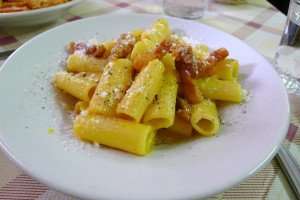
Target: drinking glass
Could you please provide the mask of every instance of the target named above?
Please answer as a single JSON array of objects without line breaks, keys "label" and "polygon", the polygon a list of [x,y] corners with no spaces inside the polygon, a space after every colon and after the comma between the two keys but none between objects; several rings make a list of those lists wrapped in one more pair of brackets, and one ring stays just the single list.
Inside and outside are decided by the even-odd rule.
[{"label": "drinking glass", "polygon": [[300,0],[290,0],[290,3],[288,12],[287,19],[280,43],[275,56],[274,63],[275,61],[275,66],[281,77],[288,91],[288,92],[300,95]]},{"label": "drinking glass", "polygon": [[208,0],[164,0],[163,3],[164,12],[169,15],[177,17],[185,18],[190,19],[196,19],[201,17],[205,14],[204,13],[208,6]]}]

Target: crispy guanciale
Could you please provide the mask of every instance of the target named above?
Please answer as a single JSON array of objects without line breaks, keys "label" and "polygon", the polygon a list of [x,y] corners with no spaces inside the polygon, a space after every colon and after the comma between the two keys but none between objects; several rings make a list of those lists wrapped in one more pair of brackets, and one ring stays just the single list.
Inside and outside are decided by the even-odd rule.
[{"label": "crispy guanciale", "polygon": [[131,52],[136,42],[136,39],[134,35],[130,33],[124,33],[120,35],[120,36],[117,40],[115,45],[114,46],[111,51],[111,54],[109,58],[113,60],[119,58],[126,58]]},{"label": "crispy guanciale", "polygon": [[193,104],[198,103],[203,99],[200,91],[195,83],[195,79],[210,76],[215,73],[216,67],[215,69],[217,63],[223,60],[228,56],[228,52],[226,48],[221,48],[211,52],[206,59],[200,60],[201,59],[196,59],[194,55],[192,46],[181,41],[172,38],[163,41],[158,45],[154,52],[157,57],[160,58],[167,53],[171,53],[175,59],[175,64],[176,68],[179,73],[180,77],[180,81],[182,85],[182,91],[184,96],[188,101],[188,102]]}]

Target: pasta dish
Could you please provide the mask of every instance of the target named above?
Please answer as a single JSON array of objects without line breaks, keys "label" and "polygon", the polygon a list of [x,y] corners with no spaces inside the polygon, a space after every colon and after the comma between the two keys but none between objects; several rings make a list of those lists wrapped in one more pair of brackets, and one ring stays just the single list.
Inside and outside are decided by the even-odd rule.
[{"label": "pasta dish", "polygon": [[70,1],[68,0],[0,0],[0,13],[16,12],[29,10],[42,8],[64,3]]},{"label": "pasta dish", "polygon": [[217,106],[220,101],[239,103],[243,101],[243,90],[238,81],[239,65],[237,60],[228,57],[229,53],[226,47],[212,50],[203,44],[191,45],[183,38],[171,32],[168,21],[164,19],[158,19],[147,29],[137,29],[130,32],[121,34],[118,38],[109,41],[71,42],[67,46],[68,54],[66,62],[66,70],[55,73],[53,81],[54,86],[77,99],[74,109],[76,116],[73,123],[73,131],[75,136],[82,140],[107,146],[139,155],[147,155],[153,147],[158,134],[166,134],[172,137],[182,136],[186,138],[195,135],[212,136],[218,133],[220,129],[220,121]]}]

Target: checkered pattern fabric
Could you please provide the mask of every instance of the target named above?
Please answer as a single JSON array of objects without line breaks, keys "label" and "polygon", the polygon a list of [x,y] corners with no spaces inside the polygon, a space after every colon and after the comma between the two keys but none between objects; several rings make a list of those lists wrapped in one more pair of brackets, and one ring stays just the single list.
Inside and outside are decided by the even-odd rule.
[{"label": "checkered pattern fabric", "polygon": [[[244,41],[257,50],[267,58],[272,59],[276,51],[285,22],[285,18],[282,14],[269,4],[262,0],[249,0],[247,4],[235,5],[230,5],[214,3],[210,3],[207,15],[199,21],[234,35]],[[64,17],[55,23],[33,28],[12,28],[0,27],[0,69],[5,57],[1,57],[1,53],[15,49],[35,35],[60,24],[79,19],[91,16],[102,15],[109,13],[143,13],[162,14],[163,10],[161,6],[162,2],[158,0],[130,0],[126,1],[112,0],[87,0],[78,6],[71,9]],[[282,200],[295,199],[291,190],[276,161],[274,159],[269,165],[255,175],[239,185],[223,193],[210,198],[210,200],[223,199],[238,199],[243,200],[250,199],[261,200],[259,199]],[[10,161],[0,151],[0,200],[72,200],[79,199],[52,190],[46,186],[34,180],[23,172]],[[300,132],[298,127],[300,127],[300,97],[290,95],[290,100],[292,109],[290,126],[285,143],[296,158],[300,159],[300,153],[299,149],[300,139]]]}]

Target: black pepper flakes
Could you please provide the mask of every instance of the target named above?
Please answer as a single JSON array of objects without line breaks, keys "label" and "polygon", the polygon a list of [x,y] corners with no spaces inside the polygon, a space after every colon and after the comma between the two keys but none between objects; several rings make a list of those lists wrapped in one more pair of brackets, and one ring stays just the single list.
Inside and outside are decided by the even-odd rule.
[{"label": "black pepper flakes", "polygon": [[87,75],[87,73],[83,72],[82,75],[82,77],[86,77]]},{"label": "black pepper flakes", "polygon": [[154,99],[156,103],[157,101],[157,104],[159,99],[158,95],[155,95]]}]

